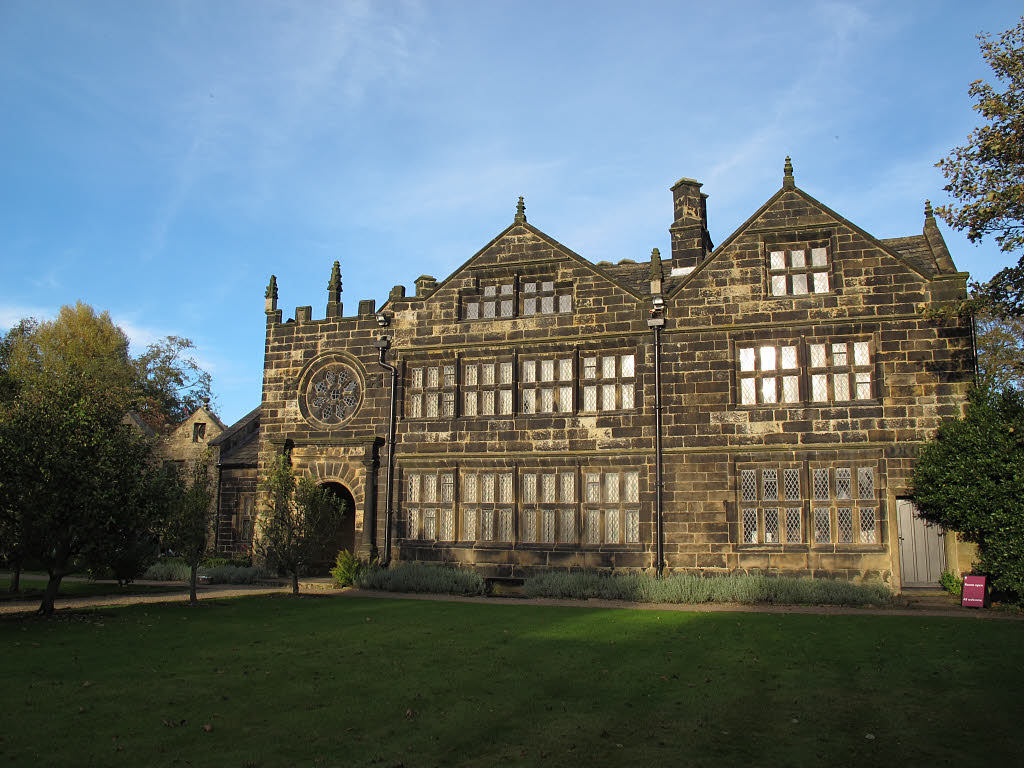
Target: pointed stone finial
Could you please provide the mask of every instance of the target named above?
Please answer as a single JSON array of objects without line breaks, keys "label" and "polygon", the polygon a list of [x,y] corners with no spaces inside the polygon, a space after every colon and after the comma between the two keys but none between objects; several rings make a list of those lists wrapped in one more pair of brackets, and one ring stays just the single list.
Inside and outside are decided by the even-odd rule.
[{"label": "pointed stone finial", "polygon": [[650,262],[650,280],[663,280],[663,269],[660,254],[660,250],[657,248],[653,248],[651,253]]},{"label": "pointed stone finial", "polygon": [[790,157],[787,155],[785,159],[784,170],[783,187],[794,187],[795,183],[793,166]]},{"label": "pointed stone finial", "polygon": [[649,278],[651,295],[660,295],[662,292],[664,273],[659,249],[655,248],[651,251]]},{"label": "pointed stone finial", "polygon": [[329,291],[341,293],[342,287],[340,268],[340,264],[339,261],[334,261],[332,270],[328,287]]},{"label": "pointed stone finial", "polygon": [[925,206],[924,211],[926,219],[934,218],[934,214],[930,200],[925,200]]},{"label": "pointed stone finial", "polygon": [[519,223],[524,223],[527,221],[525,213],[525,205],[523,196],[520,196],[518,200],[514,222]]},{"label": "pointed stone finial", "polygon": [[277,311],[278,293],[277,283],[275,275],[271,275],[268,285],[265,292],[265,310],[268,315],[268,323],[271,315]]},{"label": "pointed stone finial", "polygon": [[326,311],[326,317],[331,318],[342,316],[343,307],[340,298],[342,291],[342,285],[340,269],[340,263],[336,260],[333,265],[331,275],[328,286],[328,299]]}]

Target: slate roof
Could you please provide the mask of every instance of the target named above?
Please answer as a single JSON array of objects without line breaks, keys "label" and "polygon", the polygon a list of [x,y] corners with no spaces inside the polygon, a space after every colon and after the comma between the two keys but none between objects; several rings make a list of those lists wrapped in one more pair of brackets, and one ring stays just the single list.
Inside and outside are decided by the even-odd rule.
[{"label": "slate roof", "polygon": [[934,274],[940,271],[926,237],[922,235],[882,239],[879,241],[897,252],[913,266],[925,274]]},{"label": "slate roof", "polygon": [[220,447],[220,464],[256,464],[257,458],[261,406],[258,406],[209,442],[210,446]]}]

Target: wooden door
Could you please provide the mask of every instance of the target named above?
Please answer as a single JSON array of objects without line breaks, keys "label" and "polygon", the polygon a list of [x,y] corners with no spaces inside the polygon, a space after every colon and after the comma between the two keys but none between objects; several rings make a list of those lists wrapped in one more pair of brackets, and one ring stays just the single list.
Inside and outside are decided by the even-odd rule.
[{"label": "wooden door", "polygon": [[939,525],[929,523],[917,516],[917,509],[910,499],[897,499],[897,506],[899,533],[899,551],[902,587],[938,586],[940,575],[945,569],[944,531]]}]

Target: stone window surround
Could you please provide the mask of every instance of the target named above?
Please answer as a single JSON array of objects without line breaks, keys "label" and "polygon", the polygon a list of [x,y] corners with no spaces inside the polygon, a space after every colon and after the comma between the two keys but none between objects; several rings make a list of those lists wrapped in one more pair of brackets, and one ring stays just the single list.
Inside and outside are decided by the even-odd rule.
[{"label": "stone window surround", "polygon": [[[574,283],[570,280],[554,280],[548,271],[534,274],[513,274],[501,277],[475,278],[475,287],[461,289],[458,294],[458,320],[468,322],[506,320],[515,318],[553,316],[574,313]],[[534,301],[534,312],[527,312],[530,300]],[[493,303],[493,315],[487,310],[486,303]],[[546,298],[551,300],[548,311],[544,311]]]},{"label": "stone window surround", "polygon": [[[540,351],[513,353],[496,357],[481,357],[475,352],[468,355],[461,352],[441,358],[436,352],[427,357],[417,356],[402,362],[404,420],[433,420],[463,418],[471,419],[553,417],[581,414],[636,413],[642,408],[640,384],[637,368],[642,358],[642,348],[611,347],[600,349],[561,348],[543,345]],[[494,362],[495,366],[495,414],[482,414],[479,399],[476,413],[467,413],[465,392],[482,392],[486,385],[481,383],[480,365]],[[524,389],[531,389],[537,392],[549,383],[556,389],[570,388],[571,408],[565,409],[561,392],[554,394],[555,409],[550,411],[541,410],[541,394],[535,395],[536,412],[524,412]],[[584,380],[584,359],[597,358],[597,378]],[[553,361],[555,379],[550,382],[540,381],[542,361]],[[597,410],[585,410],[587,386],[596,387]],[[500,384],[500,365],[510,363],[512,367],[512,384]],[[615,408],[604,408],[605,395],[601,390],[605,385],[614,387]],[[511,391],[512,413],[500,411],[502,389]],[[604,378],[603,358],[615,359],[615,379]],[[437,415],[427,415],[426,395],[438,394]],[[523,364],[534,360],[536,381],[525,382]],[[466,384],[466,367],[478,365],[477,384]],[[632,377],[622,377],[623,360],[627,357],[632,358]],[[563,381],[561,360],[569,360],[573,378]],[[438,387],[429,387],[428,371],[431,367],[438,370]],[[623,386],[629,387],[632,407],[623,407]],[[453,405],[452,415],[445,415],[444,407],[446,392]],[[422,369],[422,386],[414,386],[415,369]],[[450,386],[451,377],[445,377],[445,369],[454,366],[454,386]],[[415,411],[413,399],[418,396],[422,398],[419,413]]]},{"label": "stone window surround", "polygon": [[[833,267],[838,249],[838,242],[834,228],[812,228],[762,233],[759,244],[762,266],[762,279],[763,295],[767,300],[778,301],[833,295],[837,293],[836,276]],[[814,291],[814,272],[827,274],[828,291]],[[805,293],[793,294],[793,276],[806,275],[807,289]],[[812,266],[812,252],[814,248],[825,248],[825,267]],[[793,267],[791,260],[792,251],[804,251],[805,267]],[[785,251],[785,263],[783,267],[773,269],[772,252]],[[779,293],[773,290],[772,276],[785,278],[786,293]]]},{"label": "stone window surround", "polygon": [[[837,459],[825,461],[762,461],[737,463],[735,469],[736,494],[736,546],[738,550],[768,550],[831,551],[835,550],[874,551],[883,550],[884,506],[884,490],[877,460],[856,460]],[[829,471],[829,499],[815,500],[815,469]],[[801,541],[789,541],[787,534],[787,518],[789,510],[800,509]],[[849,498],[836,498],[836,470],[849,470],[852,485]],[[799,471],[800,501],[788,498],[785,473],[786,469]],[[816,509],[828,510],[828,541],[816,541]],[[776,470],[777,498],[765,498],[763,469]],[[777,541],[766,541],[765,511],[777,510]],[[744,472],[756,472],[756,500],[744,499]],[[745,517],[752,510],[756,515],[756,543],[745,539],[749,529]],[[862,469],[870,473],[871,495],[861,495],[862,491],[858,486]],[[839,518],[843,513],[849,526],[849,539],[839,528]],[[839,511],[849,510],[848,515]]]},{"label": "stone window surround", "polygon": [[[433,546],[437,545],[509,548],[525,548],[582,550],[635,549],[641,545],[639,536],[641,501],[646,468],[634,466],[488,466],[426,465],[416,462],[400,468],[397,485],[401,494],[396,519],[399,536],[407,545]],[[481,507],[494,512],[494,534],[499,533],[500,511],[511,510],[512,540],[483,538],[480,514]],[[473,475],[479,478],[487,474],[496,476],[493,501],[482,502],[482,487],[477,480],[475,501],[464,499],[466,476]],[[555,538],[554,542],[542,541],[541,511],[555,510]],[[587,509],[600,511],[600,542],[587,542]],[[589,474],[601,477],[602,497],[600,502],[588,502],[584,484]],[[547,474],[556,476],[555,502],[543,502],[540,476]],[[537,478],[537,502],[524,501],[523,479],[531,475]],[[523,529],[529,509],[537,510],[535,541],[528,541]],[[616,512],[618,542],[607,542],[607,513]],[[511,501],[501,501],[499,474],[511,475]],[[571,541],[564,540],[562,529],[566,511],[571,511],[575,535]],[[476,529],[472,538],[464,537],[466,525],[464,516],[467,509],[474,512]],[[564,501],[562,479],[565,474],[572,477],[573,501]],[[444,515],[449,515],[454,527],[453,539],[442,539]],[[618,493],[608,499],[605,486],[607,478],[614,475],[617,479]],[[418,477],[419,500],[410,501],[410,479]],[[424,478],[434,477],[436,487],[429,501]],[[444,476],[451,476],[450,495],[444,494]],[[433,522],[434,538],[426,537],[430,518]],[[636,475],[632,480],[627,479],[627,474]]]},{"label": "stone window surround", "polygon": [[404,390],[403,400],[406,404],[404,419],[444,419],[455,418],[457,411],[459,371],[455,360],[436,356],[421,358],[405,363]]},{"label": "stone window surround", "polygon": [[[848,407],[867,404],[877,404],[881,399],[883,389],[877,355],[878,345],[874,334],[807,335],[796,329],[787,329],[786,333],[775,338],[767,337],[764,333],[735,335],[730,340],[733,364],[734,390],[732,400],[735,408],[746,410],[768,408]],[[797,376],[798,396],[795,401],[784,401],[784,377]],[[842,401],[835,398],[837,376],[846,376],[851,397]],[[812,346],[822,345],[826,346],[827,362],[825,366],[812,366]],[[762,370],[762,347],[776,349],[775,368],[771,370]],[[776,401],[765,403],[762,379],[776,379]],[[827,375],[827,399],[814,399],[816,383],[813,377],[816,376]],[[754,349],[755,371],[742,370],[741,349]],[[783,347],[796,347],[796,368],[783,368]],[[744,402],[743,379],[754,379],[756,403]],[[846,345],[846,365],[833,365],[833,346]],[[858,365],[858,359],[864,349],[867,353],[867,363]],[[858,392],[862,394],[869,388],[869,397],[858,397]],[[862,378],[868,373],[867,382]]]}]

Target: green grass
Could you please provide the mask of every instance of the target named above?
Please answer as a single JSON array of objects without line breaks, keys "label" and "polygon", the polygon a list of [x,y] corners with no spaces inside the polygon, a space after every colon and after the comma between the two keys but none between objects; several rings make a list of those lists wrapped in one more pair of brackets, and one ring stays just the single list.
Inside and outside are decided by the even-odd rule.
[{"label": "green grass", "polygon": [[5,709],[0,725],[0,765],[63,766],[405,766],[844,765],[1007,765],[1019,762],[1019,730],[1024,711],[1024,622],[896,616],[708,613],[593,609],[360,598],[270,596],[211,601],[199,605],[155,604],[64,614],[54,619],[0,617]]},{"label": "green grass", "polygon": [[[108,595],[130,595],[173,592],[179,592],[188,586],[179,584],[166,586],[130,584],[122,588],[115,583],[86,581],[71,581],[64,579],[60,584],[58,598],[103,596]],[[0,603],[16,601],[41,600],[47,583],[47,577],[34,574],[21,574],[20,591],[16,593],[9,593],[10,577],[0,577]]]}]

